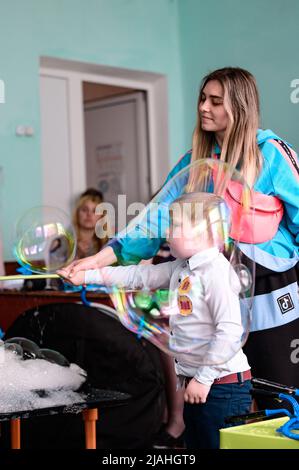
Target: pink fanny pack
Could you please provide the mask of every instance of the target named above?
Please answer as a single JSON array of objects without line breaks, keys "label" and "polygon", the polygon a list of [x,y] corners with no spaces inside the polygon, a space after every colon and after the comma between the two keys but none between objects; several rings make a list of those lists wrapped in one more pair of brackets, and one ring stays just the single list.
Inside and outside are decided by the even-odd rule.
[{"label": "pink fanny pack", "polygon": [[249,208],[242,203],[243,187],[239,182],[230,181],[226,190],[224,198],[231,210],[232,220],[232,224],[230,234],[231,238],[241,242],[250,243],[261,243],[269,240],[273,238],[278,230],[279,224],[283,216],[283,204],[277,197],[262,194],[254,191],[250,191],[250,195]]}]

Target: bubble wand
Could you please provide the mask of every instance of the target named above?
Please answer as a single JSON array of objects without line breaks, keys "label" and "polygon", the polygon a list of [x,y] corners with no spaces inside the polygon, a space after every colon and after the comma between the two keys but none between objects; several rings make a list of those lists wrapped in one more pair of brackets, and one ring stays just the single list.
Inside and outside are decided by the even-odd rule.
[{"label": "bubble wand", "polygon": [[0,281],[15,280],[37,279],[56,279],[60,278],[60,276],[56,274],[52,274],[46,273],[44,274],[35,274],[27,275],[29,274],[9,275],[4,275],[0,276]]}]

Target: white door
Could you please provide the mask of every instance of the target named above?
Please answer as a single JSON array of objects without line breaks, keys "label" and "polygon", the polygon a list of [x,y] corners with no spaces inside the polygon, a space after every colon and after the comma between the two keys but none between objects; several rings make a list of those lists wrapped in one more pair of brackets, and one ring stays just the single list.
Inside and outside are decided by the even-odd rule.
[{"label": "white door", "polygon": [[150,197],[149,164],[147,141],[146,103],[143,91],[91,103],[85,106],[85,132],[86,154],[86,172],[87,186],[96,188],[102,192],[106,202],[112,202],[117,209],[117,198],[120,193],[127,196],[127,205],[134,202],[140,202],[147,203]]},{"label": "white door", "polygon": [[71,171],[70,134],[68,91],[68,80],[64,78],[42,75],[40,76],[41,123],[41,141],[43,184],[43,205],[48,205],[60,208],[69,214],[72,191]]}]

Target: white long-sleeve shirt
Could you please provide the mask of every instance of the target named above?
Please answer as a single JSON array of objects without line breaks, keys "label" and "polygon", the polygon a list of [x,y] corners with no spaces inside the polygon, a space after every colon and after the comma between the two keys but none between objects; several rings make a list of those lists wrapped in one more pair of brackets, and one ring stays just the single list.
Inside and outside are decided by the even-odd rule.
[{"label": "white long-sleeve shirt", "polygon": [[210,386],[215,379],[236,372],[244,372],[250,368],[246,357],[241,348],[241,339],[243,332],[239,299],[240,284],[237,276],[230,264],[217,248],[211,248],[193,256],[187,260],[178,259],[172,262],[163,263],[158,265],[133,265],[125,267],[106,267],[99,270],[86,271],[85,282],[134,289],[146,289],[169,288],[172,300],[172,306],[171,311],[175,313],[170,316],[171,338],[170,342],[172,350],[178,352],[175,366],[177,374],[195,378],[199,382]]}]

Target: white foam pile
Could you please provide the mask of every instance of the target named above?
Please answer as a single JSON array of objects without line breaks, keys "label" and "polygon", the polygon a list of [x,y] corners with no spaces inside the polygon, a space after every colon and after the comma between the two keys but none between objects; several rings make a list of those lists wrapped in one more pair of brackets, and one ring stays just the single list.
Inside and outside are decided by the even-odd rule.
[{"label": "white foam pile", "polygon": [[70,367],[64,367],[47,361],[42,359],[34,359],[24,360],[13,352],[9,350],[5,350],[0,341],[0,413],[7,413],[63,405],[68,405],[75,403],[82,402],[82,395],[76,392],[86,379],[86,372],[75,364],[70,364]]}]

